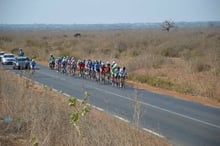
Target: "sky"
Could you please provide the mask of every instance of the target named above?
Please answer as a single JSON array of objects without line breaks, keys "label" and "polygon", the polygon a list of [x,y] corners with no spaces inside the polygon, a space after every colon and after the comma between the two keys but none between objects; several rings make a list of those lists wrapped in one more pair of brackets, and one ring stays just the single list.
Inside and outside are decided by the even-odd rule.
[{"label": "sky", "polygon": [[207,21],[220,21],[220,0],[0,0],[0,24],[101,24],[124,23],[145,23],[162,22],[166,20],[171,20],[175,22],[186,21],[184,22]]}]

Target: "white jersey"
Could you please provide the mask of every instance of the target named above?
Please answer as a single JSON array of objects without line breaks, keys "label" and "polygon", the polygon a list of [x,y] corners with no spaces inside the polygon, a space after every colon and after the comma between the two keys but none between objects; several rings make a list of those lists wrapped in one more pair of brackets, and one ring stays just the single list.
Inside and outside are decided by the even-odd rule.
[{"label": "white jersey", "polygon": [[126,70],[122,68],[120,68],[119,72],[119,76],[122,77],[124,77],[126,74]]}]

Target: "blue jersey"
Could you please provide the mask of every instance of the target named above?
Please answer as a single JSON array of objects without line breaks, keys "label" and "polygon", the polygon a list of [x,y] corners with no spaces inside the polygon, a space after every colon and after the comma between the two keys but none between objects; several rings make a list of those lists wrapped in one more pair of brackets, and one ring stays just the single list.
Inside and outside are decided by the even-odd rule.
[{"label": "blue jersey", "polygon": [[30,62],[31,68],[35,68],[36,64],[36,62],[34,61],[32,61]]},{"label": "blue jersey", "polygon": [[62,58],[58,58],[57,63],[60,64],[61,64],[62,60]]},{"label": "blue jersey", "polygon": [[96,64],[95,65],[95,69],[98,70],[99,70],[101,66],[102,65],[98,63]]}]

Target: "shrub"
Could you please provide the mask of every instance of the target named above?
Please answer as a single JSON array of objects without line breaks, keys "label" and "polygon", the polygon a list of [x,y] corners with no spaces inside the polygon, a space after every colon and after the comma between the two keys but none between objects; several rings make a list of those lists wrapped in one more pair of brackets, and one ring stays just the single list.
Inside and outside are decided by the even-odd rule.
[{"label": "shrub", "polygon": [[201,63],[203,62],[199,62],[193,66],[194,71],[198,72],[209,71],[211,68],[211,66],[207,64]]},{"label": "shrub", "polygon": [[8,42],[12,42],[12,39],[10,37],[6,36],[0,36],[0,41]]},{"label": "shrub", "polygon": [[199,72],[210,71],[211,70],[211,66],[208,64],[206,60],[202,60],[197,57],[193,58],[191,58],[188,62],[188,63],[190,66],[192,71],[195,72]]},{"label": "shrub", "polygon": [[13,50],[12,48],[10,52],[14,54],[18,54],[19,48],[13,48]]},{"label": "shrub", "polygon": [[174,47],[176,48],[170,47],[172,48],[166,48],[162,49],[160,54],[163,56],[168,57],[180,57],[180,52],[184,49],[182,48]]},{"label": "shrub", "polygon": [[138,57],[136,56],[140,55],[140,51],[133,49],[129,52],[129,55],[132,57]]},{"label": "shrub", "polygon": [[[95,49],[93,48],[88,48],[84,50],[86,51],[85,52],[89,55],[95,53]],[[108,51],[105,50],[107,49],[102,49],[103,54],[107,53]]]},{"label": "shrub", "polygon": [[152,86],[160,87],[168,89],[171,89],[174,85],[175,84],[171,82],[160,78],[158,77],[151,76],[147,75],[139,75],[133,74],[129,76],[129,79],[140,82],[141,83],[146,83]]},{"label": "shrub", "polygon": [[70,51],[65,49],[64,49],[60,51],[59,56],[70,56]]},{"label": "shrub", "polygon": [[29,47],[43,47],[47,48],[48,47],[48,43],[47,40],[40,41],[33,39],[35,40],[29,39],[27,40],[26,41],[26,46]]},{"label": "shrub", "polygon": [[128,72],[132,72],[140,69],[145,70],[147,70],[153,68],[160,68],[161,66],[162,65],[167,62],[168,59],[164,57],[160,56],[146,55],[141,55],[140,53],[140,55],[136,57],[132,57],[131,60],[130,58],[126,64],[127,68],[128,68]]},{"label": "shrub", "polygon": [[146,75],[139,75],[131,74],[129,77],[129,79],[140,82],[141,83],[145,83],[152,86],[159,87],[165,89],[167,89],[175,91],[182,93],[191,93],[193,92],[192,88],[189,87],[185,85],[179,85],[167,80],[163,79],[159,77],[152,76]]},{"label": "shrub", "polygon": [[181,93],[187,93],[185,94],[189,93],[193,93],[193,89],[191,87],[183,85],[175,85],[173,88],[173,90],[178,92]]}]

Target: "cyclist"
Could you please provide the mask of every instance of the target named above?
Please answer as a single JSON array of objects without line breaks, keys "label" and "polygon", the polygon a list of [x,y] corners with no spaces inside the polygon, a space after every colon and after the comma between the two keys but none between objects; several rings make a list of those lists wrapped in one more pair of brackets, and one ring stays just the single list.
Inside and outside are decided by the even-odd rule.
[{"label": "cyclist", "polygon": [[104,82],[105,83],[106,70],[106,66],[105,63],[102,62],[100,67],[100,71],[101,75],[100,80]]},{"label": "cyclist", "polygon": [[91,61],[90,59],[86,59],[85,62],[85,66],[84,71],[85,69],[84,73],[85,71],[85,78],[88,78],[90,75],[90,70],[89,65]]},{"label": "cyclist", "polygon": [[90,79],[94,79],[95,77],[95,61],[90,61],[89,64],[89,75]]},{"label": "cyclist", "polygon": [[100,80],[100,69],[101,65],[99,61],[96,61],[94,65],[95,70],[96,74],[96,81],[99,82]]},{"label": "cyclist", "polygon": [[107,79],[108,83],[109,83],[111,75],[111,65],[107,60],[106,65],[105,72]]},{"label": "cyclist", "polygon": [[60,57],[56,60],[57,68],[57,72],[60,72],[61,70],[62,59],[64,58]]},{"label": "cyclist", "polygon": [[62,71],[60,72],[65,73],[68,71],[66,69],[67,65],[67,61],[66,57],[63,57],[61,64],[62,64]]},{"label": "cyclist", "polygon": [[117,63],[112,63],[111,66],[111,76],[112,80],[111,78],[112,82],[113,87],[116,83],[116,75],[115,77],[116,68],[118,67]]},{"label": "cyclist", "polygon": [[121,67],[117,66],[114,71],[115,85],[115,86],[119,87],[119,80],[120,76],[119,75],[120,68]]},{"label": "cyclist", "polygon": [[71,76],[72,72],[72,59],[73,58],[69,57],[67,59],[67,69],[70,76]]},{"label": "cyclist", "polygon": [[125,87],[125,79],[127,74],[126,69],[125,67],[121,68],[120,67],[119,74],[120,82],[119,86],[120,88]]},{"label": "cyclist", "polygon": [[72,70],[72,71],[71,75],[75,75],[77,67],[77,64],[75,59],[74,58],[73,56],[71,64]]},{"label": "cyclist", "polygon": [[24,56],[24,53],[22,49],[20,47],[18,54],[18,56]]},{"label": "cyclist", "polygon": [[55,58],[51,53],[49,60],[49,65],[50,69],[54,69],[55,65]]},{"label": "cyclist", "polygon": [[79,77],[80,77],[84,78],[84,74],[85,62],[84,60],[79,59],[77,64],[79,65],[77,65],[79,69]]},{"label": "cyclist", "polygon": [[36,66],[36,63],[34,59],[32,59],[30,63],[30,69],[34,71]]}]

